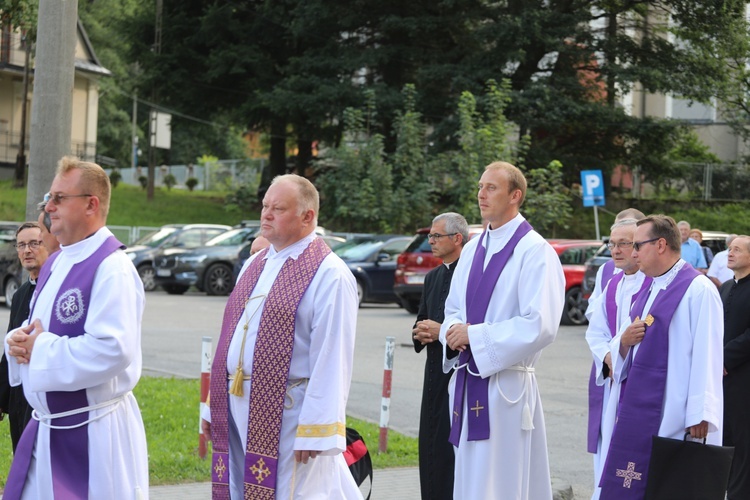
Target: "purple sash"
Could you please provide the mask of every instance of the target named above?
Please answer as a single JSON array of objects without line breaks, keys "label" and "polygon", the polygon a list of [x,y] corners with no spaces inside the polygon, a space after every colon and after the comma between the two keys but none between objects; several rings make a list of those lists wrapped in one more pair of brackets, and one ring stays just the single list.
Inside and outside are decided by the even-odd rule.
[{"label": "purple sash", "polygon": [[[592,363],[589,384],[589,409],[588,420],[587,451],[591,453],[597,453],[598,443],[601,428],[601,422],[604,392],[604,386],[600,386],[596,384],[598,374],[596,371],[596,363]],[[611,278],[606,289],[605,302],[607,315],[608,325],[610,333],[613,338],[617,333],[618,304],[616,302],[616,294],[617,286],[624,277],[624,273],[619,273]],[[630,304],[634,304],[643,291],[648,289],[653,278],[646,276],[640,289],[632,296]]]},{"label": "purple sash", "polygon": [[608,282],[612,279],[615,274],[615,267],[614,260],[609,260],[602,265],[602,272],[601,276],[600,289],[603,290],[607,286]]},{"label": "purple sash", "polygon": [[[485,378],[468,373],[468,368],[475,373],[479,373],[469,345],[459,356],[459,365],[469,365],[456,370],[456,382],[454,394],[453,417],[449,441],[458,448],[462,425],[464,392],[468,394],[470,404],[475,404],[473,418],[469,419],[467,440],[471,441],[488,439],[490,434],[488,391],[489,377]],[[502,271],[513,253],[519,241],[529,232],[533,230],[532,226],[524,220],[501,251],[493,255],[485,270],[484,265],[487,250],[480,240],[471,265],[466,291],[467,314],[466,319],[468,324],[477,324],[484,323],[489,302]],[[488,245],[488,232],[486,229],[482,237]]]},{"label": "purple sash", "polygon": [[[120,248],[126,247],[111,235],[94,253],[85,260],[74,265],[64,279],[55,298],[48,331],[59,336],[76,337],[85,334],[84,326],[87,317],[96,270],[104,259]],[[63,499],[87,499],[89,487],[88,425],[70,429],[50,429],[50,456],[54,498]],[[39,424],[37,420],[31,419],[22,436],[12,465],[3,498],[8,500],[21,498],[34,447]],[[76,391],[52,391],[46,393],[48,407],[52,414],[70,411],[89,406],[86,389]],[[35,298],[39,296],[50,276],[52,264],[61,253],[57,252],[50,256],[42,267],[35,292]],[[51,426],[66,426],[79,425],[88,420],[89,412],[51,420]],[[33,319],[33,307],[29,317]]]},{"label": "purple sash", "polygon": [[[278,465],[278,450],[284,401],[294,342],[294,334],[297,308],[323,260],[331,250],[320,238],[315,238],[296,260],[288,257],[270,290],[260,320],[253,361],[244,472],[244,497],[255,499],[274,499]],[[226,363],[229,346],[238,322],[245,308],[246,300],[256,286],[265,264],[266,249],[251,264],[238,283],[228,301],[225,311],[220,340],[212,369],[210,402],[212,419],[213,456],[212,467],[213,499],[229,500],[228,409],[227,368]]]},{"label": "purple sash", "polygon": [[[653,436],[657,435],[660,428],[668,368],[669,326],[677,308],[694,278],[701,274],[686,262],[665,290],[660,290],[650,309],[649,315],[655,320],[647,329],[636,356],[632,357],[633,348],[629,351],[627,363],[632,361],[627,377],[627,390],[623,383],[617,419],[600,484],[602,488],[601,496],[608,499],[633,498],[644,498]],[[631,309],[631,319],[641,315],[651,293],[642,293]]]}]

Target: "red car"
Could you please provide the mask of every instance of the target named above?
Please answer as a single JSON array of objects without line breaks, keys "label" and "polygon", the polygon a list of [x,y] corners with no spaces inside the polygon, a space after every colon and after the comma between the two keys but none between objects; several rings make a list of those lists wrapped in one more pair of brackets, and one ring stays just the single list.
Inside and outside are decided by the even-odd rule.
[{"label": "red car", "polygon": [[[394,285],[394,291],[404,308],[411,313],[417,314],[423,288],[424,278],[427,273],[443,261],[433,256],[427,237],[430,227],[419,230],[405,251],[398,257]],[[566,292],[562,323],[570,325],[581,325],[586,323],[585,313],[585,304],[582,297],[581,285],[583,281],[586,260],[593,255],[601,245],[601,241],[589,240],[557,240],[548,240],[560,258],[566,281]],[[470,239],[483,231],[482,225],[471,225],[469,234]]]}]

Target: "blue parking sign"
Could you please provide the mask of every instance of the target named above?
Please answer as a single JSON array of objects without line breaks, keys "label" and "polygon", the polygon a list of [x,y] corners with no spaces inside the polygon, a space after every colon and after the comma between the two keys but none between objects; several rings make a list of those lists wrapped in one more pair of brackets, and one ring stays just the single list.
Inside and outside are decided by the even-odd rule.
[{"label": "blue parking sign", "polygon": [[588,170],[586,171],[581,171],[581,182],[583,189],[583,206],[586,207],[605,206],[605,196],[603,178],[601,170]]}]

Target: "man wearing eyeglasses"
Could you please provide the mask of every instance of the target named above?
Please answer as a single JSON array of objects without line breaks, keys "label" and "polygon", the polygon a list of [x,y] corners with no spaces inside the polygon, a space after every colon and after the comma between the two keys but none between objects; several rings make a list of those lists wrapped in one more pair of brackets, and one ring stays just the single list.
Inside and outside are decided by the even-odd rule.
[{"label": "man wearing eyeglasses", "polygon": [[[36,222],[25,222],[16,230],[16,249],[23,268],[29,273],[29,279],[19,287],[12,299],[8,332],[22,325],[29,315],[29,305],[36,286],[36,282],[41,268],[48,256],[47,249],[42,245],[41,234],[41,229]],[[8,363],[3,351],[2,360],[0,364],[0,414],[7,413],[9,417],[11,439],[14,453],[24,428],[31,418],[31,409],[24,396],[22,386],[11,387],[8,378]]]},{"label": "man wearing eyeglasses", "polygon": [[679,229],[673,218],[662,215],[652,215],[637,222],[632,255],[642,272],[654,279],[648,291],[640,294],[631,307],[630,316],[611,343],[613,381],[620,386],[617,418],[601,479],[602,499],[643,498],[647,484],[652,436],[658,436],[682,440],[686,430],[693,438],[704,439],[710,444],[721,444],[723,419],[722,367],[723,351],[723,308],[717,289],[713,283],[681,258],[681,242]]},{"label": "man wearing eyeglasses", "polygon": [[111,189],[108,176],[98,165],[65,156],[59,163],[50,191],[45,197],[51,232],[61,244],[61,250],[50,256],[40,272],[27,324],[7,334],[5,349],[8,357],[10,382],[16,385],[22,382],[27,400],[34,409],[34,417],[27,426],[17,448],[3,498],[138,498],[148,493],[148,468],[145,433],[139,409],[132,392],[141,375],[141,321],[144,305],[144,293],[142,283],[131,261],[122,251],[123,246],[106,227]]},{"label": "man wearing eyeglasses", "polygon": [[416,321],[412,330],[414,346],[417,354],[426,349],[426,356],[419,430],[419,455],[421,496],[426,500],[453,499],[454,452],[449,440],[450,424],[448,398],[448,385],[452,370],[445,374],[442,369],[442,346],[439,341],[440,327],[445,317],[444,308],[451,281],[464,245],[469,239],[468,225],[464,217],[458,213],[448,212],[434,217],[428,238],[434,256],[443,260],[443,263],[425,275],[424,286]]},{"label": "man wearing eyeglasses", "polygon": [[445,319],[441,327],[440,339],[444,346],[443,370],[455,369],[450,385],[451,434],[450,441],[455,447],[454,499],[514,499],[551,500],[552,496],[545,429],[540,396],[534,371],[542,349],[554,341],[563,310],[565,281],[559,258],[548,242],[534,231],[519,211],[526,193],[526,179],[518,168],[506,162],[496,162],[486,167],[478,183],[478,203],[482,218],[489,223],[485,232],[469,241],[465,247],[455,272],[445,307]]},{"label": "man wearing eyeglasses", "polygon": [[593,309],[586,334],[586,338],[594,359],[594,363],[589,383],[589,411],[587,445],[587,450],[594,455],[594,493],[591,499],[598,499],[600,495],[599,481],[609,447],[610,440],[615,423],[617,404],[620,386],[612,383],[612,358],[619,353],[611,353],[612,341],[622,325],[630,323],[629,313],[631,305],[641,293],[647,291],[652,279],[639,271],[638,265],[633,255],[633,245],[637,219],[623,219],[612,226],[608,244],[614,264],[620,272],[614,275],[605,286],[600,299],[592,303]]}]

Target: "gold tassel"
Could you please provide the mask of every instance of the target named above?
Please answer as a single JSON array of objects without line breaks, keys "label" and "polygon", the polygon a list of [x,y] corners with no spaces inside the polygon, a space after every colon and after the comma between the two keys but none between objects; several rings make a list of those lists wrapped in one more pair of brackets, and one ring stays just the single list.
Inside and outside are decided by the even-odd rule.
[{"label": "gold tassel", "polygon": [[229,393],[238,397],[243,397],[243,389],[244,373],[242,367],[238,366],[237,370],[234,376],[234,380],[233,381]]},{"label": "gold tassel", "polygon": [[522,427],[521,425],[522,430],[530,430],[534,429],[530,408],[527,401],[523,406],[522,423]]}]

